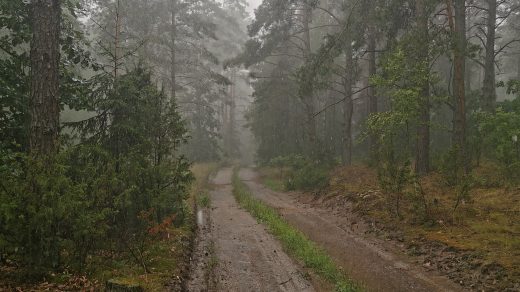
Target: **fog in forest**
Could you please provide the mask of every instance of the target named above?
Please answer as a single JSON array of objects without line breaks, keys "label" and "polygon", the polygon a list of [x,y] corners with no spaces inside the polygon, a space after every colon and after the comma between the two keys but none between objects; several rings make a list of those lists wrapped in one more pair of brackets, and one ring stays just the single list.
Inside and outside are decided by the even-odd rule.
[{"label": "fog in forest", "polygon": [[520,0],[7,0],[0,0],[0,291],[520,291],[520,281]]}]

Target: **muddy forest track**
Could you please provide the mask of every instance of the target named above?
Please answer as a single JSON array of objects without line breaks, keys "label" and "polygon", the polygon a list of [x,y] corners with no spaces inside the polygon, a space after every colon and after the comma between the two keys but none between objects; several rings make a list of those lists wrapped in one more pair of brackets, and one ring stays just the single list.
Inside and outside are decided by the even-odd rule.
[{"label": "muddy forest track", "polygon": [[192,268],[192,278],[187,285],[188,291],[314,291],[312,285],[304,276],[303,269],[283,252],[281,245],[246,211],[240,208],[233,197],[231,184],[232,174],[232,168],[227,168],[219,171],[212,181],[214,188],[210,193],[211,203],[211,210],[206,210],[203,216],[199,220],[201,224],[199,238],[196,243]]},{"label": "muddy forest track", "polygon": [[324,210],[319,210],[302,204],[298,202],[288,194],[274,192],[259,183],[258,176],[253,169],[241,169],[240,177],[250,189],[253,195],[278,210],[281,215],[291,224],[303,232],[312,240],[324,248],[355,282],[360,283],[368,291],[462,291],[462,288],[449,280],[433,272],[428,272],[404,256],[394,252],[383,243],[367,238],[361,233],[352,231],[345,227],[356,222],[341,222],[345,218],[340,218]]}]

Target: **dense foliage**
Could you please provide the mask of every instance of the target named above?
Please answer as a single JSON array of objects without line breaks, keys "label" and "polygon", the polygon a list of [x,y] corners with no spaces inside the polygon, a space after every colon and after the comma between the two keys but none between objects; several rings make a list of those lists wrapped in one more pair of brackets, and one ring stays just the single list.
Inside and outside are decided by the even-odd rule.
[{"label": "dense foliage", "polygon": [[[66,0],[54,2],[61,17],[59,27],[47,26],[59,32],[59,102],[61,121],[57,150],[49,153],[34,153],[30,152],[29,135],[39,129],[29,126],[43,117],[32,116],[30,96],[36,91],[47,92],[46,88],[31,87],[31,81],[47,73],[32,72],[31,58],[40,44],[35,41],[33,27],[42,28],[49,23],[37,23],[35,8],[41,1],[0,1],[0,85],[0,264],[7,264],[33,276],[44,276],[57,271],[83,271],[91,269],[96,262],[112,254],[125,254],[146,270],[147,241],[154,240],[170,225],[184,225],[189,211],[186,202],[190,185],[193,180],[187,155],[193,161],[217,160],[221,154],[222,119],[219,110],[231,84],[219,64],[240,47],[227,46],[229,51],[210,51],[205,43],[212,42],[226,43],[241,37],[241,31],[230,27],[244,16],[245,4],[241,1],[226,1],[222,4],[215,1],[93,1]],[[216,39],[216,31],[227,36],[221,40]]]},{"label": "dense foliage", "polygon": [[184,202],[191,179],[188,161],[173,154],[184,140],[186,131],[174,105],[165,108],[159,103],[166,98],[151,82],[149,73],[140,68],[121,77],[111,96],[113,104],[109,109],[118,112],[121,116],[115,118],[101,138],[95,141],[94,136],[88,136],[83,143],[68,147],[52,161],[42,161],[3,149],[0,221],[0,246],[3,256],[39,271],[68,267],[81,270],[87,267],[89,256],[101,249],[130,251],[148,237],[150,229],[173,215],[178,222],[182,222],[185,210]]}]

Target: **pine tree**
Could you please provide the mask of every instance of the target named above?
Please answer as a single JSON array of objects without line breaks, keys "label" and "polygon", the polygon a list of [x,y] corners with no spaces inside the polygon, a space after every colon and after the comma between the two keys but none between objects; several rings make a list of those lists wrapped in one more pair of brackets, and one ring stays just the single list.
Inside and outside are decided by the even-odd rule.
[{"label": "pine tree", "polygon": [[59,74],[60,46],[59,41],[60,37],[61,3],[59,0],[34,0],[31,5],[31,16],[33,37],[31,43],[31,87],[30,110],[31,125],[30,130],[30,150],[33,155],[42,157],[53,155],[57,153],[59,146],[58,138],[60,129],[59,118],[60,111],[59,104]]}]

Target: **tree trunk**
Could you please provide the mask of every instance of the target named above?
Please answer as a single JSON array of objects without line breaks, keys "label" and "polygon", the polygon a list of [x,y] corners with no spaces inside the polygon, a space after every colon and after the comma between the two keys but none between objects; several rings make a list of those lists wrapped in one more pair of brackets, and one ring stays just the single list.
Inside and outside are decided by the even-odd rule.
[{"label": "tree trunk", "polygon": [[[117,0],[116,5],[115,18],[116,16],[115,23],[114,50],[113,65],[114,89],[117,93],[120,60],[121,58],[119,54],[120,49],[121,37],[121,27],[122,23],[121,18],[122,18],[121,11],[121,0]],[[121,172],[120,171],[120,163],[119,158],[122,151],[122,144],[121,146],[122,136],[121,129],[118,127],[115,128],[113,139],[114,157],[116,158],[116,162],[115,167],[117,173]],[[113,111],[112,123],[116,124],[120,121],[121,117],[121,107],[116,107]]]},{"label": "tree trunk", "polygon": [[[315,108],[314,91],[311,86],[309,92],[305,93],[305,95],[303,98],[305,105],[307,114],[307,118],[306,125],[309,145],[305,145],[308,147],[308,153],[311,157],[315,156],[317,148],[317,135],[316,120],[314,116],[315,112]],[[310,28],[310,24],[312,20],[312,8],[305,6],[303,9],[303,24],[304,34],[303,38],[304,42],[304,53],[303,51],[305,62],[310,61],[311,53],[311,43]]]},{"label": "tree trunk", "polygon": [[228,113],[228,119],[227,117],[228,122],[224,139],[225,141],[224,151],[226,152],[227,156],[231,158],[235,158],[238,153],[237,149],[237,142],[235,138],[236,120],[236,96],[235,92],[236,88],[236,72],[234,68],[231,71],[231,84],[229,87],[228,100],[227,104],[229,112]]},{"label": "tree trunk", "polygon": [[[376,54],[377,45],[376,44],[376,30],[374,24],[369,24],[368,48],[367,46],[368,52],[368,69],[369,67],[368,77],[370,78],[374,77],[377,73]],[[378,113],[378,99],[374,88],[370,87],[368,90],[369,104],[369,110],[370,114]],[[371,9],[374,9],[373,5]]]},{"label": "tree trunk", "polygon": [[[430,168],[430,99],[429,97],[430,93],[429,82],[426,82],[423,86],[419,104],[420,108],[419,119],[419,123],[417,131],[416,160],[416,170],[418,174],[423,175],[429,172]],[[419,39],[420,52],[419,61],[427,68],[424,68],[425,72],[429,72],[429,39],[428,16],[426,9],[424,0],[416,0],[418,28],[420,36]]]},{"label": "tree trunk", "polygon": [[113,70],[114,81],[116,82],[118,76],[119,64],[119,55],[121,28],[121,5],[120,0],[117,0],[116,7],[116,14],[115,27],[114,48],[114,57],[113,61],[114,71]]},{"label": "tree trunk", "polygon": [[518,59],[517,63],[518,61],[517,76],[517,80],[520,81],[520,57],[519,55]]},{"label": "tree trunk", "polygon": [[177,87],[176,80],[176,51],[175,46],[176,42],[177,22],[176,24],[177,4],[177,0],[171,0],[171,25],[170,36],[171,40],[170,57],[171,66],[170,71],[171,92],[170,96],[174,101],[176,98],[176,85]]},{"label": "tree trunk", "polygon": [[342,157],[344,165],[351,165],[352,161],[352,129],[353,107],[353,99],[352,95],[353,93],[354,73],[353,50],[352,45],[352,41],[348,37],[345,43],[345,59],[346,63],[345,65],[344,90],[345,94],[344,109],[344,140],[343,153]]},{"label": "tree trunk", "polygon": [[[374,23],[375,21],[375,1],[371,0],[369,4],[368,31],[367,49],[368,51],[368,77],[369,79],[367,83],[369,86],[370,82],[370,78],[374,77],[377,73],[376,54],[377,45],[376,40],[376,28]],[[378,113],[378,100],[375,88],[369,87],[367,91],[369,115]],[[377,153],[377,149],[378,145],[376,137],[370,137],[370,146],[373,153]]]},{"label": "tree trunk", "polygon": [[31,66],[30,123],[30,152],[37,157],[51,156],[58,152],[59,145],[58,140],[60,124],[59,119],[60,110],[59,105],[59,71],[60,49],[59,41],[60,29],[61,8],[59,0],[33,0],[31,7],[32,27],[33,33],[30,56]]},{"label": "tree trunk", "polygon": [[455,0],[455,14],[454,37],[455,41],[454,54],[454,87],[455,107],[453,131],[453,145],[457,152],[457,164],[467,172],[466,149],[466,136],[465,83],[465,55],[467,43],[466,36],[466,23],[465,0]]},{"label": "tree trunk", "polygon": [[496,32],[497,10],[497,0],[487,0],[488,6],[487,26],[486,37],[486,51],[483,88],[483,98],[482,109],[486,112],[494,113],[495,111],[497,95],[496,96],[495,57],[495,48]]}]

